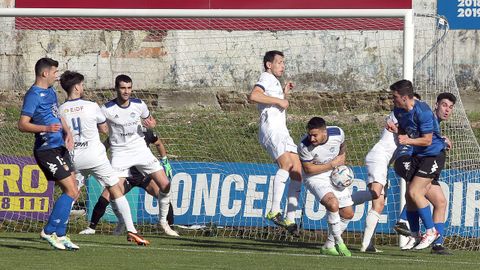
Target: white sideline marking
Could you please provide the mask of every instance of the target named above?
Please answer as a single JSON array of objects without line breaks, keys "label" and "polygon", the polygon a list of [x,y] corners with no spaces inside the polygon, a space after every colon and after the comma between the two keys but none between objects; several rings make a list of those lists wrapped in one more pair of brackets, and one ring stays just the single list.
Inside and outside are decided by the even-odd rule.
[{"label": "white sideline marking", "polygon": [[[103,245],[90,243],[88,244],[79,244],[81,248],[85,246],[88,247],[105,248],[134,249],[143,249],[165,251],[195,252],[198,253],[215,253],[236,254],[269,255],[276,255],[296,257],[317,257],[334,258],[333,256],[318,254],[287,253],[277,252],[269,252],[247,251],[221,250],[209,249],[211,250],[199,249],[173,248],[151,247],[117,245]],[[387,258],[379,256],[353,256],[351,257],[341,257],[344,259],[375,260],[382,261],[411,262],[428,263],[438,263],[438,261],[433,259],[431,260],[420,259],[404,258]],[[36,241],[12,239],[0,239],[0,242],[11,243],[21,243],[40,244]],[[453,261],[445,262],[445,261],[441,263],[446,263],[454,265],[469,265],[480,266],[480,262],[469,262]]]}]

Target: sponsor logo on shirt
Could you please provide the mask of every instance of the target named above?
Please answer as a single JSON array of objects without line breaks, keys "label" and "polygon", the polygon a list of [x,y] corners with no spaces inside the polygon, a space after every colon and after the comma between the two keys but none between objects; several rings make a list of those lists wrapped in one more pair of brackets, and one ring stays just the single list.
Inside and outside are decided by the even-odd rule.
[{"label": "sponsor logo on shirt", "polygon": [[75,142],[74,145],[75,148],[87,148],[88,146],[88,141],[86,142]]},{"label": "sponsor logo on shirt", "polygon": [[121,136],[125,137],[132,136],[136,133],[131,132],[129,133],[120,133],[120,137]]},{"label": "sponsor logo on shirt", "polygon": [[131,115],[130,116],[131,118],[135,118],[136,116],[137,115],[133,112],[129,114]]},{"label": "sponsor logo on shirt", "polygon": [[59,111],[57,105],[58,104],[52,104],[51,111],[52,109],[52,113],[57,119],[59,116]]}]

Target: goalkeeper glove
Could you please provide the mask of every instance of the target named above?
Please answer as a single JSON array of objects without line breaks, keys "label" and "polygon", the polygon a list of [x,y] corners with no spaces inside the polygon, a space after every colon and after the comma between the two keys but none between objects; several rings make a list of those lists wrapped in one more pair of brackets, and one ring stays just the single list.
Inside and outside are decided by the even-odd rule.
[{"label": "goalkeeper glove", "polygon": [[166,155],[165,157],[161,158],[161,163],[165,171],[165,173],[167,177],[172,178],[172,168]]}]

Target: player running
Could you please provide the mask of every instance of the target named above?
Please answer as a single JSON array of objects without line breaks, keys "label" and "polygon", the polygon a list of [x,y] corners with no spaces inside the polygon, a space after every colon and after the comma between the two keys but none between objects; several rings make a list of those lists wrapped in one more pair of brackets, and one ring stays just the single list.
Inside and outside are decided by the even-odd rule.
[{"label": "player running", "polygon": [[319,117],[314,117],[307,123],[307,130],[308,134],[304,137],[298,147],[298,151],[303,168],[306,175],[305,180],[305,186],[327,210],[328,234],[328,238],[322,249],[322,254],[337,256],[352,256],[346,245],[345,245],[341,236],[343,232],[354,215],[350,190],[347,188],[340,190],[333,186],[330,179],[330,175],[335,167],[345,164],[346,156],[346,147],[344,143],[345,137],[343,130],[335,126],[327,126],[325,120]]},{"label": "player running", "polygon": [[130,207],[119,185],[119,179],[112,167],[107,157],[105,148],[100,139],[99,134],[99,130],[103,133],[108,133],[108,129],[105,117],[96,103],[82,99],[84,91],[84,76],[78,72],[67,71],[62,74],[60,80],[61,86],[68,93],[67,101],[61,105],[59,109],[61,114],[65,119],[68,125],[73,132],[74,142],[73,161],[76,170],[79,177],[87,177],[90,175],[94,176],[99,182],[103,186],[108,190],[112,197],[112,206],[116,211],[118,218],[125,223],[128,231],[127,239],[134,242],[139,245],[148,245],[149,241],[140,236],[134,226],[132,219]]},{"label": "player running", "polygon": [[[258,82],[256,83],[249,96],[249,100],[258,104],[258,108],[260,112],[259,131],[259,142],[276,162],[279,168],[276,173],[273,185],[273,190],[272,207],[265,217],[278,225],[285,227],[289,232],[297,234],[297,226],[295,222],[295,216],[298,205],[298,198],[300,193],[302,177],[301,174],[301,164],[297,152],[297,147],[290,135],[286,125],[286,110],[289,105],[287,98],[290,90],[293,90],[293,82],[287,82],[283,89],[279,80],[285,71],[284,54],[279,51],[268,51],[265,55],[263,61],[265,72],[262,73]],[[284,192],[287,180],[290,176],[290,182],[288,190],[288,202],[286,219],[283,218],[280,205]]]}]

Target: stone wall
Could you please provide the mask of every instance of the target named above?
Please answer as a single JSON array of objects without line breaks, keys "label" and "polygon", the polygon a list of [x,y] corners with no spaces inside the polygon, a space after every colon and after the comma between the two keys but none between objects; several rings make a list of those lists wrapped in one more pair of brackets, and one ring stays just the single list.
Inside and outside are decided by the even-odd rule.
[{"label": "stone wall", "polygon": [[[147,97],[150,105],[163,109],[208,107],[235,110],[248,106],[246,96],[262,71],[261,60],[263,53],[269,49],[279,49],[285,51],[287,58],[287,77],[297,84],[296,93],[302,92],[297,101],[294,93],[292,102],[306,102],[312,100],[328,100],[328,95],[349,97],[346,92],[352,92],[356,98],[358,91],[377,91],[385,88],[394,80],[401,78],[402,57],[402,36],[398,31],[382,33],[383,37],[378,37],[379,33],[366,31],[344,36],[340,31],[281,32],[267,31],[211,31],[207,32],[191,31],[109,31],[103,30],[81,31],[16,31],[12,18],[0,18],[0,102],[20,99],[33,80],[33,65],[38,58],[48,56],[59,60],[61,70],[70,69],[76,70],[86,75],[86,88],[101,100],[112,96],[112,87],[115,76],[122,73],[130,74],[134,81],[134,89]],[[461,90],[480,91],[480,81],[479,58],[476,52],[480,51],[479,35],[477,31],[451,31],[454,52],[453,59],[457,83]],[[435,11],[436,0],[414,1],[417,13],[431,13]],[[420,44],[422,38],[418,36],[417,53],[420,57],[428,46]],[[15,0],[0,0],[0,7],[12,7]]]}]

